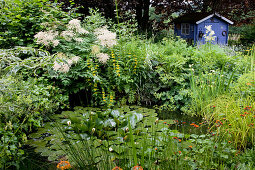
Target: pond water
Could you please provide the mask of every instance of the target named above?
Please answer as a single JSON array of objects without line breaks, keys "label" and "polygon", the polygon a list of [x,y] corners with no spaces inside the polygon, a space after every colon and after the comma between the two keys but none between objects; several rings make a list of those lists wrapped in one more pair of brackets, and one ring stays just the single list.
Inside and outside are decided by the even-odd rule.
[{"label": "pond water", "polygon": [[[76,107],[71,111],[64,111],[60,114],[56,114],[52,116],[52,121],[44,123],[44,127],[38,129],[38,131],[29,135],[29,140],[27,149],[26,149],[29,154],[26,160],[25,159],[21,169],[30,169],[34,165],[39,167],[36,169],[54,169],[56,166],[56,161],[60,156],[65,154],[58,149],[62,141],[60,132],[55,127],[57,121],[62,126],[68,138],[72,138],[72,140],[81,140],[76,133],[82,134],[82,138],[86,139],[91,135],[95,136],[99,139],[111,141],[115,144],[120,139],[123,141],[128,133],[124,131],[129,127],[127,122],[128,118],[131,121],[130,126],[134,128],[133,132],[138,134],[153,133],[153,128],[157,127],[156,133],[161,133],[162,129],[176,130],[173,132],[169,132],[179,137],[191,134],[196,134],[198,135],[206,133],[208,126],[202,118],[189,116],[176,112],[157,112],[153,109],[136,106],[124,106],[120,108],[109,109],[86,107]],[[68,126],[68,121],[72,121],[72,126]],[[94,128],[94,133],[90,130]]]},{"label": "pond water", "polygon": [[[174,129],[179,131],[183,133],[194,134],[203,134],[207,133],[208,129],[208,127],[207,120],[206,122],[203,118],[194,116],[193,117],[180,112],[172,112],[160,111],[162,112],[158,112],[158,115],[159,119],[163,120],[170,119],[175,121],[175,124],[171,125],[170,128],[170,129]],[[197,127],[198,126],[200,127]]]}]

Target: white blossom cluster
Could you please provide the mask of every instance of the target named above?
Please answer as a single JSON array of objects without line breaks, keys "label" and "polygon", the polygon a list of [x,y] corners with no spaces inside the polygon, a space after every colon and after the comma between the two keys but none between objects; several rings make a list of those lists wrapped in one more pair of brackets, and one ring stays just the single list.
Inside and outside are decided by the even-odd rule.
[{"label": "white blossom cluster", "polygon": [[209,41],[215,41],[216,36],[214,36],[215,32],[213,31],[211,27],[212,27],[212,25],[209,25],[205,26],[206,30],[206,34],[204,35],[205,41],[209,42],[207,41],[211,42]]},{"label": "white blossom cluster", "polygon": [[[77,42],[79,43],[83,41],[83,39],[78,37],[77,36],[77,35],[84,34],[88,34],[89,32],[83,28],[82,29],[80,20],[74,19],[70,21],[69,22],[67,26],[67,30],[61,32],[60,35],[60,36],[64,38],[65,40],[70,42],[73,39]],[[38,44],[43,44],[46,46],[54,45],[52,46],[55,47],[58,45],[59,45],[59,40],[55,39],[58,37],[58,32],[55,32],[52,30],[48,31],[42,31],[38,33],[33,37],[35,37]],[[47,25],[47,23],[44,24]],[[55,27],[54,29],[56,29]]]},{"label": "white blossom cluster", "polygon": [[76,56],[75,56],[70,59],[68,59],[66,55],[62,53],[58,53],[57,56],[57,57],[59,60],[54,62],[53,68],[55,71],[59,71],[65,73],[67,73],[70,69],[71,66],[76,63],[80,60],[80,57]]},{"label": "white blossom cluster", "polygon": [[117,34],[110,31],[105,27],[101,27],[103,28],[99,28],[95,29],[95,32],[94,32],[100,42],[101,45],[107,47],[112,47],[117,44],[116,35]]},{"label": "white blossom cluster", "polygon": [[59,40],[55,39],[56,37],[57,35],[58,37],[58,32],[54,32],[51,30],[49,31],[43,31],[39,32],[34,36],[36,39],[37,44],[42,44],[46,46],[50,46],[52,43],[53,47],[54,47],[58,45],[59,44]]},{"label": "white blossom cluster", "polygon": [[74,19],[70,21],[69,22],[67,26],[68,29],[71,30],[72,30],[80,34],[88,34],[89,32],[83,28],[82,29],[80,20],[76,19]]},{"label": "white blossom cluster", "polygon": [[67,26],[68,30],[62,32],[61,35],[65,40],[70,42],[73,38],[76,42],[82,42],[83,40],[82,38],[74,37],[78,34],[76,33],[81,34],[88,34],[89,32],[83,28],[82,29],[80,20],[76,19],[74,19],[70,21],[69,22]]},{"label": "white blossom cluster", "polygon": [[73,31],[68,30],[66,31],[61,32],[60,36],[61,34],[62,38],[63,36],[65,40],[70,42],[74,36],[75,35]]},{"label": "white blossom cluster", "polygon": [[100,47],[97,45],[93,45],[91,51],[92,54],[96,54],[100,53]]},{"label": "white blossom cluster", "polygon": [[101,62],[105,64],[109,58],[110,58],[108,54],[104,53],[99,53],[96,55],[98,58],[99,62]]}]

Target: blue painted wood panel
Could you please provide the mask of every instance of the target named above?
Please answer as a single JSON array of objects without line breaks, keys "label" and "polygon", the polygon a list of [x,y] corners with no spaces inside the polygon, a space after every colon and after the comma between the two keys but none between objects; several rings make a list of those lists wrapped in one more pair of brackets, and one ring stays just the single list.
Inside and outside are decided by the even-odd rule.
[{"label": "blue painted wood panel", "polygon": [[[177,28],[175,24],[175,26],[174,30],[176,35],[182,37],[180,38],[188,39],[192,39],[194,40],[194,44],[202,44],[206,43],[205,40],[205,38],[203,36],[206,32],[205,26],[212,25],[212,29],[215,33],[214,37],[215,36],[216,36],[215,41],[211,42],[214,44],[227,44],[228,38],[228,23],[223,20],[219,18],[214,16],[206,20],[199,24],[189,24],[191,25],[190,29],[190,33],[189,35],[185,35],[181,34],[181,27]],[[193,26],[193,30],[192,28]]]},{"label": "blue painted wood panel", "polygon": [[174,31],[176,35],[182,37],[180,38],[189,39],[194,39],[194,32],[195,34],[194,29],[195,24],[190,24],[190,34],[189,35],[181,34],[181,25],[180,23],[180,27],[178,30],[175,24]]}]

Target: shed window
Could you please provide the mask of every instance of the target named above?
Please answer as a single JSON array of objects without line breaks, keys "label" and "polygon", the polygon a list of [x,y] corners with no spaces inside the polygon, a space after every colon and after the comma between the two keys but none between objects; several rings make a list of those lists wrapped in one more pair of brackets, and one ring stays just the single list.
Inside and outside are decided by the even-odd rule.
[{"label": "shed window", "polygon": [[181,26],[181,34],[188,35],[190,34],[190,24],[186,23],[182,23]]}]

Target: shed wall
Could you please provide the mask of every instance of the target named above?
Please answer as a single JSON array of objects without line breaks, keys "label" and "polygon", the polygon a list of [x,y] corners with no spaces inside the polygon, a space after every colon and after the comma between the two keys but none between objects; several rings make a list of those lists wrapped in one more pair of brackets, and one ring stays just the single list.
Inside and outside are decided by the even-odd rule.
[{"label": "shed wall", "polygon": [[[206,20],[199,24],[190,24],[190,33],[189,35],[185,35],[181,34],[181,25],[180,23],[178,28],[176,23],[174,29],[176,35],[181,37],[182,38],[186,39],[190,39],[194,40],[194,44],[204,44],[205,42],[205,38],[200,36],[199,35],[200,31],[203,34],[207,33],[206,32],[205,26],[210,25],[212,25],[212,29],[215,33],[216,38],[214,42],[211,43],[216,44],[227,44],[228,38],[228,23],[220,19],[216,16],[214,16]],[[225,36],[223,35],[223,31],[226,31],[225,34],[226,32]],[[192,28],[193,26],[193,30]]]}]

